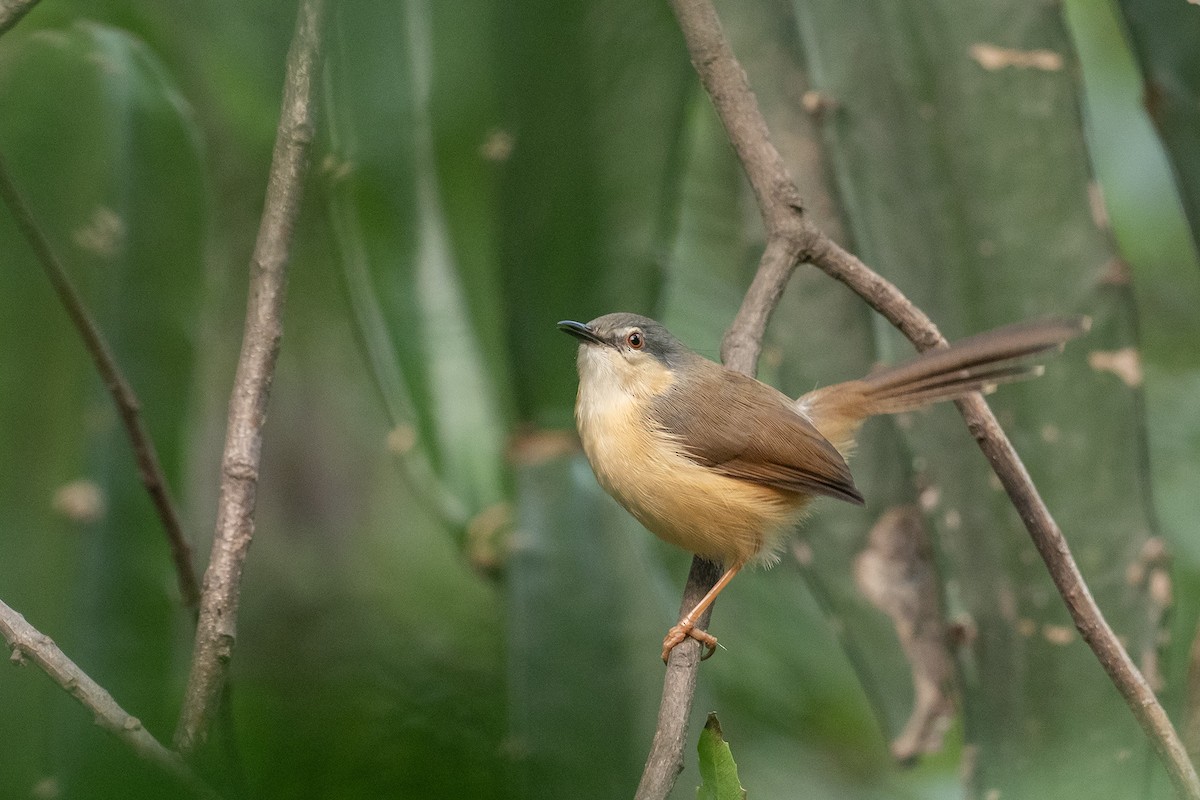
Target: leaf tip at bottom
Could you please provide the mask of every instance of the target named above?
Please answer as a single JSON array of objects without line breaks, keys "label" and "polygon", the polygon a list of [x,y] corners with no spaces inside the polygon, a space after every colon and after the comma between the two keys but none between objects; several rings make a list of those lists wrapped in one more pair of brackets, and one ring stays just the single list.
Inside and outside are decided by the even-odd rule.
[{"label": "leaf tip at bottom", "polygon": [[737,772],[737,767],[728,744],[724,739],[721,725],[715,712],[710,712],[703,730],[700,735],[698,744],[699,766],[702,782],[697,791],[698,800],[745,800],[748,794],[741,786]]}]

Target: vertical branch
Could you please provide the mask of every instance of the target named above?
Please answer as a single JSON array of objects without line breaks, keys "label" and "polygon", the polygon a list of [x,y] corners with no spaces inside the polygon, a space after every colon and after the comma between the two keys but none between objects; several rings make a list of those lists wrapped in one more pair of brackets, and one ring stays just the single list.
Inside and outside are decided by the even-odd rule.
[{"label": "vertical branch", "polygon": [[92,713],[96,724],[111,733],[132,749],[137,756],[171,775],[198,797],[215,798],[215,793],[195,776],[179,756],[165,747],[145,729],[139,720],[126,712],[109,693],[66,656],[51,639],[29,624],[21,614],[0,601],[0,631],[12,651],[11,661],[19,665],[31,660],[55,682]]},{"label": "vertical branch", "polygon": [[[686,729],[693,702],[702,647],[699,641],[689,638],[673,649],[667,664],[663,693],[656,730],[644,771],[635,796],[635,800],[657,800],[668,796],[683,765],[682,752],[686,737]],[[694,557],[681,604],[680,616],[689,612],[718,580],[722,572],[720,566],[698,557]],[[697,628],[706,629],[712,610],[711,606],[696,622]]]},{"label": "vertical branch", "polygon": [[0,157],[0,197],[9,208],[18,227],[48,278],[81,338],[116,406],[134,452],[141,481],[150,495],[167,537],[183,603],[189,608],[196,608],[199,601],[199,588],[193,563],[192,550],[186,538],[152,439],[140,416],[140,402],[118,365],[110,347],[44,234],[13,183],[4,160]]},{"label": "vertical branch", "polygon": [[[728,44],[710,0],[670,0],[695,67],[755,192],[768,239],[757,273],[721,349],[729,367],[752,374],[767,320],[795,266],[805,260],[851,288],[922,350],[946,344],[932,321],[894,286],[828,238],[805,214],[797,190],[768,134],[767,127],[741,67]],[[1200,799],[1200,779],[1164,709],[1104,618],[1081,575],[1065,539],[991,411],[981,397],[973,396],[957,402],[965,423],[992,466],[1023,521],[1079,631],[1130,708],[1162,760],[1180,797]],[[694,641],[678,657],[678,668],[668,668],[654,750],[641,783],[661,788],[657,793],[638,793],[639,800],[665,797],[682,767],[683,738],[695,685]],[[690,594],[712,584],[696,560],[685,593]],[[660,738],[670,732],[671,748],[659,752]]]},{"label": "vertical branch", "polygon": [[[799,263],[810,224],[801,211],[802,203],[781,155],[770,141],[768,130],[742,68],[724,36],[714,8],[707,0],[671,0],[672,8],[683,33],[693,65],[718,114],[752,186],[767,232],[767,243],[754,278],[735,319],[722,341],[721,356],[727,367],[754,376],[770,312],[774,310],[795,267]],[[660,800],[667,797],[683,767],[683,755],[700,660],[701,644],[691,637],[673,649],[669,657],[655,735],[636,795],[637,800]],[[681,615],[691,608],[717,582],[721,571],[697,555],[693,560],[683,595]],[[712,606],[696,624],[705,629],[713,611]]]},{"label": "vertical branch", "polygon": [[261,453],[263,425],[282,332],[281,319],[294,225],[299,212],[314,126],[313,90],[319,68],[324,0],[302,0],[288,56],[283,99],[262,218],[252,260],[247,312],[242,345],[230,401],[227,433],[221,468],[221,481],[217,519],[209,565],[206,574],[188,683],[175,736],[175,747],[185,754],[193,753],[205,740],[222,693],[235,642],[241,579],[246,555],[252,539]]}]

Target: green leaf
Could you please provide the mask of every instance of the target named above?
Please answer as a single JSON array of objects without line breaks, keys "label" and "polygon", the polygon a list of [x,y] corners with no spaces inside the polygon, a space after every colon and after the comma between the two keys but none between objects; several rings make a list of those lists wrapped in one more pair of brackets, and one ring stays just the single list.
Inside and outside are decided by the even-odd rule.
[{"label": "green leaf", "polygon": [[[1115,256],[1108,232],[1097,226],[1088,203],[1091,172],[1079,118],[1075,60],[1057,8],[1014,2],[993,4],[794,2],[814,90],[824,98],[824,131],[853,249],[931,315],[951,339],[1023,318],[1054,313],[1086,313],[1096,321],[1092,334],[1049,363],[1044,378],[1000,389],[991,401],[1071,544],[1093,591],[1120,635],[1141,642],[1155,635],[1145,616],[1149,598],[1125,585],[1124,575],[1153,529],[1150,499],[1145,493],[1143,421],[1135,391],[1095,364],[1132,344],[1132,297],[1107,271]],[[1142,773],[1124,766],[1109,754],[1127,752],[1141,762],[1152,757],[1132,716],[1078,636],[1023,527],[951,408],[909,416],[890,447],[877,451],[871,441],[882,426],[871,422],[852,465],[870,501],[878,473],[913,470],[916,479],[906,492],[909,503],[919,486],[935,533],[950,612],[968,614],[979,633],[962,652],[966,742],[979,748],[970,779],[978,793],[1055,796],[1087,791],[1098,797],[1144,796],[1148,788]],[[810,540],[826,586],[844,586],[849,563],[815,529]],[[879,360],[896,361],[909,355],[911,347],[880,323],[876,340]],[[898,695],[888,690],[880,717],[894,736]],[[840,618],[862,601],[835,591],[835,608]],[[861,42],[864,29],[877,32],[870,45],[848,53],[841,43]],[[865,628],[850,628],[862,651],[876,646]],[[1086,471],[1092,489],[1082,493],[1076,480]]]},{"label": "green leaf", "polygon": [[[330,210],[346,276],[347,293],[363,344],[393,423],[420,452],[410,466],[428,492],[440,494],[444,515],[461,527],[476,513],[502,500],[505,490],[501,469],[507,384],[488,200],[493,196],[494,170],[481,153],[487,134],[489,94],[484,83],[469,116],[437,99],[443,70],[465,70],[462,63],[444,64],[448,38],[459,36],[463,28],[447,25],[431,3],[366,3],[340,7],[333,30],[328,122],[335,166],[330,166]],[[474,74],[486,74],[487,49],[468,47],[456,39],[455,46],[474,56]],[[491,13],[487,0],[473,3],[476,14]]]},{"label": "green leaf", "polygon": [[698,743],[699,767],[703,783],[697,789],[698,800],[745,800],[747,793],[742,787],[738,778],[737,767],[728,744],[724,739],[722,730],[715,712],[710,712]]},{"label": "green leaf", "polygon": [[[0,146],[19,189],[107,339],[136,394],[176,499],[180,500],[198,330],[208,214],[200,137],[191,109],[156,54],[133,34],[110,26],[81,22],[62,28],[38,29],[34,15],[4,38],[0,70]],[[0,579],[7,601],[59,642],[65,651],[159,736],[170,729],[175,709],[174,639],[190,625],[181,609],[165,535],[139,477],[131,449],[114,407],[48,282],[4,214],[0,211],[0,250],[8,255],[0,279],[6,309],[0,316],[0,341],[11,344],[0,364],[1,451],[35,453],[21,470],[0,470],[0,522],[10,556],[0,560]],[[30,751],[15,763],[38,763],[60,775],[63,782],[91,786],[96,797],[131,788],[124,749],[96,732],[87,716],[60,706],[59,695],[30,695],[26,682],[5,686],[0,703],[8,709],[35,699],[41,708],[21,711],[22,719],[44,721],[50,728],[18,738]],[[96,746],[43,752],[42,741],[77,738]],[[79,506],[64,500],[81,489],[97,502]],[[0,794],[27,794],[30,780],[19,788],[0,785]]]},{"label": "green leaf", "polygon": [[654,706],[646,701],[661,687],[661,663],[657,649],[672,610],[658,591],[648,552],[651,537],[599,489],[582,455],[544,457],[536,446],[517,456],[517,520],[506,576],[508,694],[510,747],[516,761],[514,769],[526,798],[574,798],[599,800],[625,794],[635,785],[645,759],[641,732],[654,728]]},{"label": "green leaf", "polygon": [[575,381],[564,337],[554,332],[554,322],[566,318],[587,320],[615,310],[649,312],[655,305],[662,276],[662,258],[673,227],[678,191],[682,121],[696,82],[667,4],[622,0],[603,6],[555,0],[523,0],[503,4],[497,19],[499,89],[504,101],[499,129],[511,139],[511,156],[503,160],[497,199],[500,262],[519,417],[542,424],[566,425]]},{"label": "green leaf", "polygon": [[[1142,368],[1150,476],[1159,531],[1170,547],[1178,606],[1171,611],[1169,643],[1163,646],[1162,697],[1167,708],[1181,707],[1188,692],[1188,651],[1195,635],[1197,608],[1186,599],[1200,563],[1200,543],[1192,532],[1200,510],[1195,489],[1200,482],[1200,409],[1194,401],[1200,381],[1200,354],[1194,344],[1200,339],[1200,270],[1195,243],[1196,178],[1195,129],[1177,123],[1188,110],[1178,105],[1183,94],[1196,91],[1194,47],[1197,8],[1155,2],[1107,4],[1073,0],[1065,5],[1084,68],[1087,130],[1108,216],[1129,271],[1127,277],[1137,303],[1137,352]],[[1156,99],[1147,116],[1143,98]],[[1160,142],[1151,125],[1158,122]]]},{"label": "green leaf", "polygon": [[1131,45],[1141,67],[1145,109],[1158,132],[1171,164],[1181,200],[1191,228],[1193,247],[1200,250],[1200,56],[1194,44],[1200,39],[1200,15],[1192,3],[1180,3],[1169,0],[1118,0],[1116,5],[1122,15]]}]

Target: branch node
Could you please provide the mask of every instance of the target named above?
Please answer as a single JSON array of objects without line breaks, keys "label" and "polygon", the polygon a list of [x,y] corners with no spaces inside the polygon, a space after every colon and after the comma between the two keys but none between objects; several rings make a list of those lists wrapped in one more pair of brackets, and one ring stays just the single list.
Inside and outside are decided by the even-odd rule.
[{"label": "branch node", "polygon": [[[857,293],[923,351],[946,343],[933,322],[895,287],[808,223],[796,189],[775,146],[741,67],[724,36],[715,10],[709,0],[670,0],[701,82],[709,95],[753,189],[768,236],[766,249],[739,311],[722,344],[722,357],[730,368],[753,374],[768,318],[801,256]],[[982,398],[976,395],[958,401],[960,412],[1020,514],[1078,628],[1154,745],[1180,796],[1200,800],[1200,779],[1165,711],[1103,617],[1086,586],[1061,533],[1008,440]],[[684,726],[691,709],[695,683],[695,665],[681,665],[680,670],[667,670],[654,746],[639,785],[638,800],[664,799],[673,785],[682,756]],[[788,233],[794,220],[800,221],[798,233]]]}]

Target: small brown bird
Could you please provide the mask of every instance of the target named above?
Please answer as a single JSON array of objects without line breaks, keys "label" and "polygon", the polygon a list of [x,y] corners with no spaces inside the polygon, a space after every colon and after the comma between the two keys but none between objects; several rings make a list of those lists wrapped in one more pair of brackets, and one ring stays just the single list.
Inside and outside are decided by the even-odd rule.
[{"label": "small brown bird", "polygon": [[600,485],[657,537],[725,567],[725,572],[710,592],[668,632],[663,644],[663,659],[689,635],[715,651],[716,637],[695,628],[695,622],[745,564],[776,561],[781,540],[815,496],[824,495],[862,505],[863,499],[845,462],[861,424],[870,416],[902,412],[1041,373],[1042,369],[1023,360],[1062,345],[1087,329],[1087,319],[1052,319],[1014,324],[959,341],[950,347],[928,351],[901,365],[879,369],[864,378],[817,389],[795,400],[767,385],[696,354],[654,320],[630,313],[613,313],[588,322],[562,321],[557,327],[580,340],[577,360],[579,383],[575,415],[583,447]]}]

